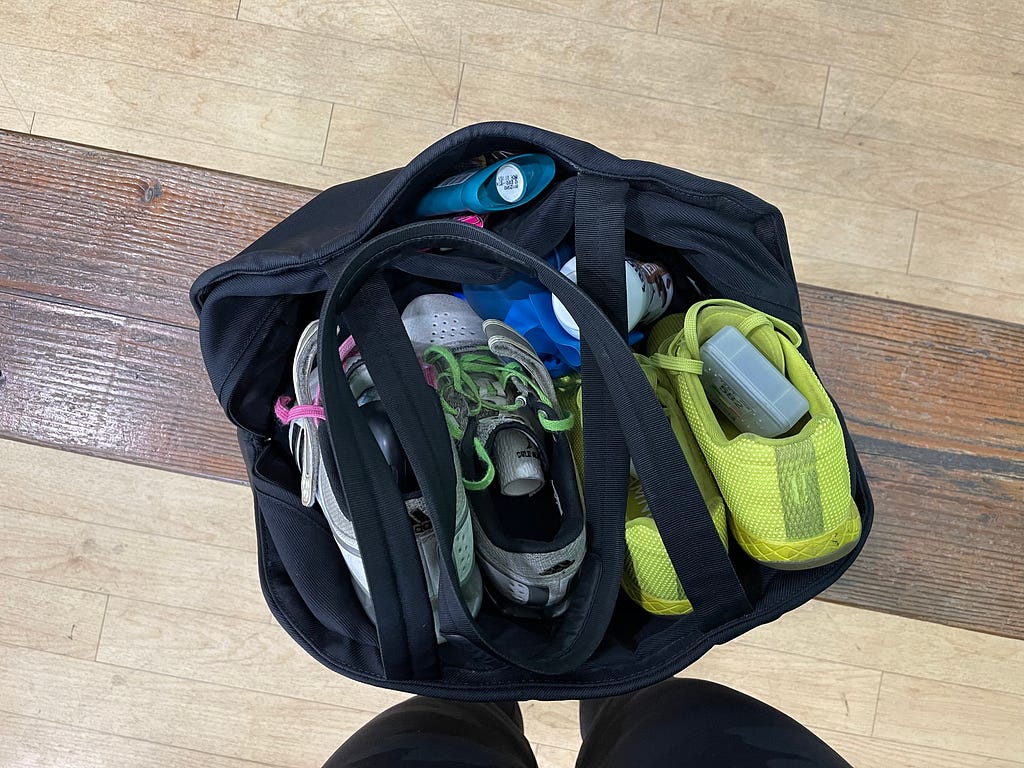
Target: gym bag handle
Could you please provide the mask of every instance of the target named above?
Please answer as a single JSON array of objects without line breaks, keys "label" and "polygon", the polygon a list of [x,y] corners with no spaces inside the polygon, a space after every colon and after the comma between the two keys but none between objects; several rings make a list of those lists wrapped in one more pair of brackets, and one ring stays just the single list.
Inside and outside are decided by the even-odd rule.
[{"label": "gym bag handle", "polygon": [[[606,474],[592,471],[584,480],[592,543],[565,618],[543,653],[522,653],[514,631],[503,632],[501,640],[486,637],[464,608],[451,555],[454,522],[455,476],[449,437],[436,394],[427,387],[389,291],[377,272],[411,248],[454,247],[494,265],[508,266],[536,278],[561,299],[580,324],[599,364],[598,371],[609,391],[617,394],[613,409],[656,520],[681,566],[678,573],[703,628],[711,628],[751,610],[729,561],[670,426],[648,382],[611,322],[587,295],[541,259],[489,233],[458,222],[436,221],[409,224],[372,239],[346,262],[329,293],[322,314],[320,350],[329,441],[336,459],[328,469],[335,492],[343,495],[357,530],[372,592],[398,597],[396,601],[376,601],[381,650],[387,677],[427,677],[437,674],[437,651],[430,606],[420,570],[408,564],[419,561],[403,502],[349,389],[337,358],[339,308],[348,306],[345,315],[420,482],[438,538],[443,562],[440,596],[442,616],[509,663],[546,675],[572,670],[590,656],[603,637],[617,596],[621,567],[623,508],[601,511]],[[433,275],[449,260],[453,278],[466,258],[431,254]],[[344,483],[338,475],[337,467],[345,467]],[[617,562],[602,561],[605,551]]]}]

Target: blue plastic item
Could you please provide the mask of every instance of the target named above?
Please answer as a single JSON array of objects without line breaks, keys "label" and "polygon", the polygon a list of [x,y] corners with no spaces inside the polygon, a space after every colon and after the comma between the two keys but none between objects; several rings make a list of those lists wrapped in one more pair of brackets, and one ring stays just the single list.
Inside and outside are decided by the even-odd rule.
[{"label": "blue plastic item", "polygon": [[415,212],[418,217],[440,216],[465,211],[471,211],[478,214],[507,210],[530,202],[553,180],[556,168],[552,157],[537,153],[529,153],[508,158],[481,169],[455,175],[442,182],[424,196]]},{"label": "blue plastic item", "polygon": [[[568,333],[559,322],[552,308],[550,293],[533,293],[528,298],[512,301],[504,321],[528,340],[554,379],[578,371],[581,364],[580,341]],[[643,333],[636,331],[629,333],[628,344],[633,345],[643,340]]]},{"label": "blue plastic item", "polygon": [[[491,285],[466,284],[462,286],[465,299],[481,318],[505,320],[512,302],[527,298],[534,293],[546,293],[544,286],[537,281],[520,274],[500,283]],[[559,269],[574,256],[574,248],[567,242],[556,247],[546,259],[555,269]]]}]

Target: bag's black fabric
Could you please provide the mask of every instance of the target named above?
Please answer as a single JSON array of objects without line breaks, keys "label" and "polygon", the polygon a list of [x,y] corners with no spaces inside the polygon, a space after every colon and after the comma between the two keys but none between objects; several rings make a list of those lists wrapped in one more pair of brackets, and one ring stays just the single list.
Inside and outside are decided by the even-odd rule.
[{"label": "bag's black fabric", "polygon": [[[872,523],[873,505],[859,461],[847,434],[853,492],[865,529],[857,549],[836,563],[804,571],[781,572],[763,568],[734,547],[726,555],[665,415],[625,341],[625,291],[622,266],[627,247],[669,266],[678,287],[673,310],[682,312],[691,301],[718,295],[743,301],[804,330],[782,217],[776,208],[736,187],[655,164],[622,160],[583,142],[517,123],[483,123],[460,130],[427,149],[405,168],[328,189],[231,260],[204,273],[191,289],[202,349],[214,390],[237,431],[254,493],[261,583],[272,613],[295,640],[327,667],[360,681],[422,694],[476,700],[585,698],[625,693],[675,674],[710,649],[805,602],[837,579],[858,554]],[[584,329],[582,355],[587,553],[566,614],[551,622],[517,619],[485,607],[475,619],[465,608],[451,557],[455,476],[451,449],[437,397],[426,386],[400,318],[400,309],[419,294],[464,283],[498,283],[515,272],[532,275],[558,296]],[[320,359],[326,420],[320,438],[330,481],[355,525],[374,598],[378,628],[364,614],[328,525],[316,507],[304,508],[285,432],[274,420],[273,402],[291,387],[291,360],[299,333],[313,319],[321,319]],[[534,203],[497,219],[488,231],[453,221],[414,222],[412,211],[423,194],[462,161],[497,150],[546,153],[557,161],[557,179]],[[337,354],[329,354],[348,333],[354,335],[413,467],[443,552],[438,613],[446,643],[438,644],[409,520],[400,494],[341,373]],[[626,483],[631,459],[683,587],[696,608],[692,614],[675,617],[650,616],[620,592]],[[579,264],[578,287],[538,257],[572,236]],[[811,360],[806,338],[800,351]]]}]

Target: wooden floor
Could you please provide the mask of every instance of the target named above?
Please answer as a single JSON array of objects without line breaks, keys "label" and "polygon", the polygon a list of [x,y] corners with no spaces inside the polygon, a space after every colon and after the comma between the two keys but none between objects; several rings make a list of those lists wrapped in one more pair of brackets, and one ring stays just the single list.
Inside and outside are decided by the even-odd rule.
[{"label": "wooden floor", "polygon": [[[1016,2],[747,0],[362,0],[1,0],[0,5],[0,127],[320,188],[399,164],[453,127],[487,119],[515,119],[574,134],[624,156],[656,160],[738,183],[779,205],[785,214],[799,278],[806,282],[1024,323],[1024,7]],[[312,663],[272,621],[259,593],[247,489],[11,442],[0,444],[0,766],[318,766],[345,736],[398,696],[345,681]],[[713,653],[688,671],[750,692],[799,718],[859,767],[1024,766],[1024,642],[817,601]],[[527,727],[542,765],[571,766],[577,727],[572,704],[525,704]]]}]

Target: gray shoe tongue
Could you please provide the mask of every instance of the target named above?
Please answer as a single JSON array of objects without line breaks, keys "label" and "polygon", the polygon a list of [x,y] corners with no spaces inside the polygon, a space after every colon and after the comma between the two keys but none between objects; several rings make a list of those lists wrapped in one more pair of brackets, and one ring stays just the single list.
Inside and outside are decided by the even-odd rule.
[{"label": "gray shoe tongue", "polygon": [[552,404],[558,404],[557,394],[549,372],[528,340],[508,325],[501,321],[490,319],[483,322],[483,328],[488,341],[489,348],[494,355],[504,360],[518,362],[527,372]]},{"label": "gray shoe tongue", "polygon": [[448,294],[427,294],[414,299],[402,313],[402,320],[411,341],[418,352],[430,345],[443,346],[457,353],[487,345],[487,337],[483,330],[483,321],[464,300]]}]

